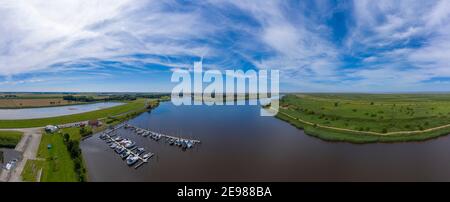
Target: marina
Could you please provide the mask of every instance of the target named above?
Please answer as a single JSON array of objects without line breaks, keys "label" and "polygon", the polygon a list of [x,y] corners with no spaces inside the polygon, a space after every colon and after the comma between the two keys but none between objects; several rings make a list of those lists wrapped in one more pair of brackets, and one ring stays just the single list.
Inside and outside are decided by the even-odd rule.
[{"label": "marina", "polygon": [[125,126],[121,124],[102,133],[99,138],[105,141],[108,145],[121,159],[125,161],[128,166],[132,166],[138,164],[134,168],[136,169],[140,167],[144,164],[148,162],[155,154],[151,152],[141,155],[146,152],[145,148],[136,146],[136,142],[129,139],[118,136],[113,132]]},{"label": "marina", "polygon": [[124,127],[123,128],[131,130],[137,135],[140,135],[144,137],[148,137],[153,140],[158,141],[164,138],[166,143],[172,146],[172,145],[177,146],[183,149],[184,150],[188,149],[193,148],[195,144],[198,144],[202,142],[199,140],[185,138],[168,135],[155,132],[147,129],[141,128],[128,124],[124,124],[120,126],[120,128]]},{"label": "marina", "polygon": [[151,152],[145,153],[146,152],[145,148],[137,146],[135,142],[127,138],[124,138],[116,134],[116,131],[123,128],[130,130],[134,132],[134,134],[139,135],[143,137],[147,137],[155,141],[158,141],[164,138],[166,143],[170,145],[174,145],[179,147],[184,150],[192,148],[196,144],[202,143],[199,140],[183,138],[159,133],[150,130],[137,127],[126,123],[123,123],[108,129],[101,134],[99,138],[105,141],[108,145],[119,157],[125,161],[128,166],[132,166],[136,164],[135,169],[140,168],[143,164],[148,163],[149,159],[153,157],[155,154]]}]

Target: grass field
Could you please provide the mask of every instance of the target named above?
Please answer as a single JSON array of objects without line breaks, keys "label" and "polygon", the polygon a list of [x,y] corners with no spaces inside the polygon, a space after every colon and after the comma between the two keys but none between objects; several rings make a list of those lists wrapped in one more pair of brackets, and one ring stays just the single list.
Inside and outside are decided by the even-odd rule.
[{"label": "grass field", "polygon": [[347,141],[356,143],[379,142],[416,141],[430,139],[450,132],[450,127],[439,127],[450,124],[450,94],[338,94],[290,94],[283,97],[280,102],[280,112],[277,117],[289,122],[299,128],[304,128],[306,133],[326,140],[337,141]]},{"label": "grass field", "polygon": [[30,182],[34,182],[39,181],[38,176],[38,175],[40,171],[44,166],[45,161],[39,160],[27,160],[27,161],[21,175],[23,181]]},{"label": "grass field", "polygon": [[14,131],[0,131],[0,148],[15,148],[15,147],[20,140],[23,134],[22,132]]},{"label": "grass field", "polygon": [[39,127],[49,125],[56,125],[76,122],[88,120],[95,119],[103,118],[111,116],[115,116],[126,113],[131,111],[135,111],[143,109],[146,107],[146,99],[139,99],[134,101],[129,102],[126,104],[118,106],[100,110],[83,113],[78,114],[55,117],[47,118],[35,119],[13,120],[0,120],[0,128],[24,128]]},{"label": "grass field", "polygon": [[40,107],[62,106],[67,105],[80,104],[80,102],[70,101],[65,100],[61,98],[37,98],[33,99],[0,99],[0,108],[8,109],[13,108],[21,108]]},{"label": "grass field", "polygon": [[[79,180],[74,170],[74,163],[71,158],[68,150],[64,143],[62,134],[54,133],[56,134],[43,134],[39,148],[37,157],[45,159],[45,161],[42,161],[42,170],[43,168],[41,179],[42,182],[75,182]],[[48,144],[52,145],[50,149],[46,148]]]},{"label": "grass field", "polygon": [[[69,139],[79,142],[81,138],[80,128],[76,127],[71,128],[65,128],[54,134],[46,133],[42,137],[38,152],[38,157],[46,160],[39,160],[28,162],[22,174],[22,178],[27,181],[32,181],[36,178],[38,170],[42,168],[41,182],[74,182],[79,181],[79,177],[75,170],[75,163],[71,156],[67,146],[64,142],[64,134],[68,134],[70,138]],[[81,163],[81,170],[85,173],[84,163]],[[48,145],[52,145],[49,150]]]}]

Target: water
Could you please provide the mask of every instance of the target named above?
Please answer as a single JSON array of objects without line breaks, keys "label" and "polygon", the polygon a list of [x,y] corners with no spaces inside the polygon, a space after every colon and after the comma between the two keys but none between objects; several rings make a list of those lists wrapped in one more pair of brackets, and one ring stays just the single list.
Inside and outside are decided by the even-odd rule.
[{"label": "water", "polygon": [[55,107],[32,108],[16,109],[0,109],[0,120],[10,120],[27,119],[44,118],[60,116],[67,115],[82,113],[102,109],[117,106],[124,104],[125,103],[113,102],[103,102],[99,103],[89,104],[75,105]]},{"label": "water", "polygon": [[327,180],[340,181],[450,181],[450,138],[446,136],[438,139],[417,143],[379,144],[355,145],[347,143],[330,143],[306,135],[301,131],[284,122],[272,117],[259,117],[260,108],[256,106],[176,106],[166,101],[151,113],[145,113],[130,121],[130,124],[177,136],[193,137],[202,141],[201,145],[184,152],[180,148],[135,135],[124,129],[119,131],[120,135],[130,138],[157,155],[150,162],[137,169],[128,166],[96,135],[82,142],[81,145],[91,181],[323,181]]}]

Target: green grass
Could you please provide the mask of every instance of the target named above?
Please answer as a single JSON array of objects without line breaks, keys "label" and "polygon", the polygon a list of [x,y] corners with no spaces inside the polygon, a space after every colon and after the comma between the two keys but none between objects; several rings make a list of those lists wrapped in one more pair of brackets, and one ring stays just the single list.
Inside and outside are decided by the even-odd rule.
[{"label": "green grass", "polygon": [[[440,126],[450,124],[450,94],[381,94],[377,95],[373,94],[289,94],[282,98],[280,104],[280,112],[277,117],[290,123],[299,128],[304,128],[307,134],[329,141],[343,141],[357,143],[390,142],[413,141],[421,141],[447,134],[450,132],[450,127],[431,131],[421,132],[421,131]],[[310,125],[294,119],[288,116],[291,116],[315,124]],[[322,126],[353,130],[351,131],[345,131],[325,128]],[[407,131],[416,131],[416,133],[408,134]],[[400,134],[394,134],[390,135],[393,131]],[[367,134],[373,132],[379,134]]]},{"label": "green grass", "polygon": [[23,171],[21,175],[23,181],[30,182],[34,182],[39,181],[37,178],[40,170],[43,168],[45,162],[41,160],[27,160]]},{"label": "green grass", "polygon": [[[42,167],[43,169],[41,179],[42,182],[74,182],[78,181],[78,177],[74,170],[74,163],[71,158],[66,146],[64,143],[62,134],[57,133],[53,134],[49,134],[45,133],[42,137],[38,152],[38,158],[42,158],[44,159]],[[51,150],[46,147],[50,144],[52,145]]]},{"label": "green grass", "polygon": [[113,107],[105,109],[99,110],[83,113],[78,114],[55,117],[47,118],[35,119],[13,120],[0,120],[0,128],[23,128],[40,127],[48,125],[56,125],[76,122],[94,119],[105,118],[105,117],[114,116],[126,113],[132,111],[139,110],[145,108],[146,99],[137,99],[139,100],[132,101],[120,106]]},{"label": "green grass", "polygon": [[21,138],[23,134],[22,132],[14,131],[0,131],[0,148],[15,148],[16,144],[17,145]]}]

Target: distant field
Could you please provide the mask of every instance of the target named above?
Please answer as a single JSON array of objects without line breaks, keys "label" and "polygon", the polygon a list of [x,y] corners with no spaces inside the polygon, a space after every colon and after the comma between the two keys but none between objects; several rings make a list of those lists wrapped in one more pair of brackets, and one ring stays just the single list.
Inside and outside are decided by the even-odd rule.
[{"label": "distant field", "polygon": [[35,98],[33,99],[27,98],[23,99],[0,99],[0,108],[18,108],[37,107],[41,107],[58,106],[75,104],[79,104],[81,102],[70,101],[64,100],[61,98]]},{"label": "distant field", "polygon": [[305,128],[308,133],[329,140],[337,140],[357,142],[373,141],[402,141],[426,139],[438,136],[450,132],[450,127],[441,127],[450,124],[450,94],[340,94],[289,94],[282,98],[280,104],[280,112],[277,116],[282,119],[290,122],[300,128]]},{"label": "distant field", "polygon": [[14,131],[0,131],[0,148],[15,148],[15,147],[18,143],[23,135],[22,132]]},{"label": "distant field", "polygon": [[56,117],[36,119],[12,120],[0,120],[0,128],[24,128],[39,127],[49,125],[57,125],[76,122],[89,120],[109,117],[110,116],[114,116],[122,114],[133,111],[140,110],[146,107],[146,99],[140,99],[128,102],[127,104],[109,108],[83,113]]}]

